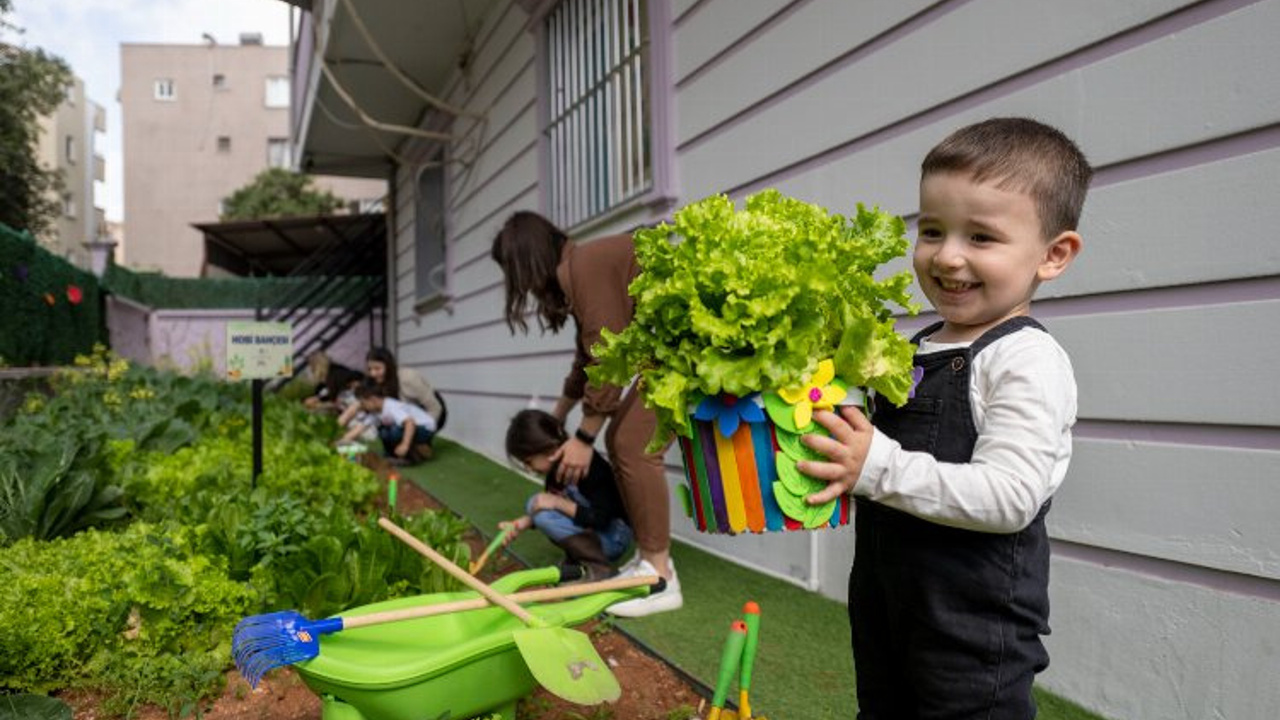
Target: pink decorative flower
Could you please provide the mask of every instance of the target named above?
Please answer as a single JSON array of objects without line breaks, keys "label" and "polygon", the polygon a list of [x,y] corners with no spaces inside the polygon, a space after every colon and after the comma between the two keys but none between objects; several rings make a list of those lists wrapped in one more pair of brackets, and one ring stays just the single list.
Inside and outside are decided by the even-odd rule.
[{"label": "pink decorative flower", "polygon": [[83,291],[77,285],[69,285],[67,288],[66,293],[68,301],[73,305],[79,305],[83,299]]}]

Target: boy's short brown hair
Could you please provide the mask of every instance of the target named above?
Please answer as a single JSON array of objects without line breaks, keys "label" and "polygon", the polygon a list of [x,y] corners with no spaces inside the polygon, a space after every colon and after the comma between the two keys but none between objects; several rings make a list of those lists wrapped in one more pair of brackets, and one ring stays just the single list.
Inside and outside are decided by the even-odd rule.
[{"label": "boy's short brown hair", "polygon": [[1076,230],[1093,171],[1080,149],[1059,130],[1029,118],[991,118],[955,131],[932,149],[921,164],[922,178],[937,173],[955,172],[967,174],[977,183],[992,182],[997,187],[1029,195],[1036,206],[1044,236],[1048,240],[1065,231]]}]

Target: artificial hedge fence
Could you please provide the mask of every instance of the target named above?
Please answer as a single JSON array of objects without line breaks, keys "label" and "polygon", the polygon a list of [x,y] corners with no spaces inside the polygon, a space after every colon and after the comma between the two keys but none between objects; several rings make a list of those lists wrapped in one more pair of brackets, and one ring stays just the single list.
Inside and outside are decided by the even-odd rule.
[{"label": "artificial hedge fence", "polygon": [[76,355],[89,353],[95,344],[106,340],[102,294],[96,277],[40,246],[29,232],[15,230],[0,222],[0,365],[24,366],[33,365],[56,365],[70,363]]}]

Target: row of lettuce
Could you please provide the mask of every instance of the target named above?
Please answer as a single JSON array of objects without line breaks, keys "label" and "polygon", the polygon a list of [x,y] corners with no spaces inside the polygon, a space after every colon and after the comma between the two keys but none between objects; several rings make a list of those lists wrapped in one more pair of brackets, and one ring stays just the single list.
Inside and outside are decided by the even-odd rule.
[{"label": "row of lettuce", "polygon": [[[398,595],[454,589],[453,580],[377,528],[374,520],[379,484],[373,473],[343,459],[332,450],[333,420],[310,414],[284,399],[268,398],[265,409],[263,474],[254,482],[251,471],[250,401],[245,386],[133,367],[100,348],[54,377],[45,391],[29,393],[19,410],[0,427],[0,694],[83,690],[99,698],[106,715],[128,715],[143,702],[165,705],[174,716],[198,713],[201,701],[219,692],[230,661],[230,631],[246,615],[292,608],[310,617],[326,617],[346,608]],[[450,514],[426,512],[403,520],[412,532],[457,561],[465,558],[464,523]]]}]

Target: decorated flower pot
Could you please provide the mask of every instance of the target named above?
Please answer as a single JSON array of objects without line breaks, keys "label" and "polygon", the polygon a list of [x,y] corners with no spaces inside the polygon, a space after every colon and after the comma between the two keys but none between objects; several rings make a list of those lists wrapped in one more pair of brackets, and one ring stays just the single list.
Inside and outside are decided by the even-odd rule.
[{"label": "decorated flower pot", "polygon": [[808,385],[772,393],[756,393],[743,397],[724,395],[703,398],[690,413],[691,436],[678,439],[687,485],[680,489],[685,508],[699,531],[723,534],[776,532],[839,526],[850,523],[850,500],[843,495],[823,505],[809,505],[804,498],[826,487],[823,481],[806,476],[796,469],[796,460],[826,460],[801,442],[802,434],[828,434],[824,428],[812,420],[812,411],[850,404],[862,406],[863,396],[857,389],[849,390],[835,377],[831,361],[825,361]]}]

